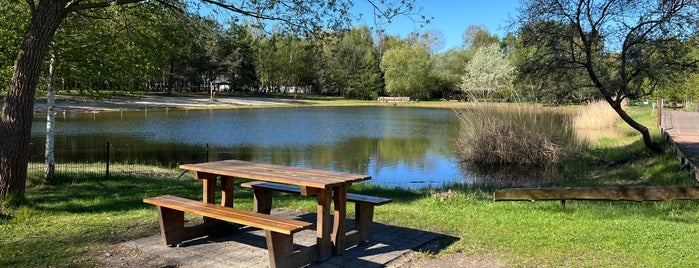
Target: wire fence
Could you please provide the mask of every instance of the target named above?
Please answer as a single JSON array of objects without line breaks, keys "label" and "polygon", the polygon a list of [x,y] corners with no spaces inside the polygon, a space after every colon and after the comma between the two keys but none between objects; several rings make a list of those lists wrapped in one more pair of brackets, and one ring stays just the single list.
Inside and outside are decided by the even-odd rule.
[{"label": "wire fence", "polygon": [[[81,136],[57,136],[54,140],[55,176],[104,176],[108,178],[112,176],[129,176],[147,173],[155,166],[167,168],[175,168],[180,164],[206,161],[208,157],[208,147],[184,147],[180,145],[155,145],[147,140],[153,138],[154,134],[137,134],[139,135]],[[35,176],[43,176],[45,165],[45,137],[32,137],[30,145],[30,152],[28,174]]]}]

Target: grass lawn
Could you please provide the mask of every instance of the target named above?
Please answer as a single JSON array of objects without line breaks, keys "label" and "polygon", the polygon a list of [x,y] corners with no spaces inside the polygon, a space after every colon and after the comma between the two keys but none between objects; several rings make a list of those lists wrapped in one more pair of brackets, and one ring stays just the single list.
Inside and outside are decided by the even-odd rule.
[{"label": "grass lawn", "polygon": [[[699,267],[699,242],[694,235],[699,234],[699,201],[645,202],[569,201],[564,210],[557,201],[530,202],[492,202],[492,194],[497,188],[448,185],[443,188],[414,191],[384,188],[365,184],[357,184],[349,191],[392,198],[394,202],[376,209],[375,220],[382,223],[439,232],[457,239],[438,254],[424,253],[425,259],[459,252],[495,258],[506,266],[602,267]],[[38,185],[28,188],[26,205],[16,208],[5,208],[0,215],[0,267],[93,266],[98,255],[115,244],[158,233],[157,214],[153,206],[142,203],[142,198],[170,194],[195,199],[201,199],[201,184],[190,178],[174,179],[180,172],[176,170],[158,170],[154,168],[153,175],[140,175],[136,177],[114,177],[108,180],[98,176],[74,178],[62,177],[50,185]],[[579,186],[636,185],[695,185],[687,172],[681,170],[678,162],[670,152],[660,155],[649,155],[633,133],[619,126],[624,134],[616,138],[606,139],[587,149],[564,169],[565,185]],[[314,199],[285,195],[275,199],[275,205],[315,212]],[[252,208],[252,192],[246,188],[236,189],[236,207]],[[639,108],[633,115],[644,119],[648,111]],[[613,161],[625,159],[624,163],[611,165],[598,159]]]}]

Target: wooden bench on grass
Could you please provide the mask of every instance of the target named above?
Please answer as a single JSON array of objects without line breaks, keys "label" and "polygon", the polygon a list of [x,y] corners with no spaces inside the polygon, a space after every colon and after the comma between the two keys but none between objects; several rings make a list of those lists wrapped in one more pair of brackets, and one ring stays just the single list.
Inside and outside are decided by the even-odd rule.
[{"label": "wooden bench on grass", "polygon": [[517,188],[505,189],[495,192],[493,196],[495,201],[529,201],[533,202],[539,200],[560,200],[564,209],[566,200],[597,200],[620,201],[620,200],[641,202],[642,201],[659,201],[682,200],[699,200],[699,187],[665,186],[637,186],[633,187],[566,187],[544,188]]},{"label": "wooden bench on grass", "polygon": [[[143,202],[157,206],[162,237],[165,244],[170,245],[179,243],[183,241],[207,235],[208,228],[206,220],[215,219],[253,227],[265,230],[271,267],[299,267],[314,262],[316,257],[315,247],[310,247],[303,250],[294,250],[293,239],[293,234],[304,229],[310,228],[312,224],[307,222],[232,208],[169,195],[143,199]],[[201,225],[188,227],[184,227],[184,212],[205,216],[205,223]]]},{"label": "wooden bench on grass", "polygon": [[[351,193],[347,193],[346,197],[348,202],[355,202],[355,230],[348,232],[347,239],[350,244],[356,244],[369,240],[371,236],[374,210],[374,207],[386,204],[393,201],[390,199]],[[313,195],[313,193],[305,193],[302,187],[291,185],[259,181],[251,181],[240,184],[245,187],[254,189],[254,206],[253,211],[266,214],[270,214],[272,202],[272,195],[275,191],[294,194],[309,195]]]}]

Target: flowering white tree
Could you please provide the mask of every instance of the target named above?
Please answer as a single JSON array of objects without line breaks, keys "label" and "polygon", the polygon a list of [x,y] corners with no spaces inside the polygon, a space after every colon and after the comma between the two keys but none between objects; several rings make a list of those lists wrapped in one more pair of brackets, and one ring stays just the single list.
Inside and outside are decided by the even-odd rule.
[{"label": "flowering white tree", "polygon": [[461,90],[472,95],[490,98],[493,94],[506,95],[511,91],[515,73],[515,68],[508,59],[506,53],[501,49],[499,44],[495,43],[484,47],[478,48],[472,59],[464,66],[464,73],[460,87]]}]

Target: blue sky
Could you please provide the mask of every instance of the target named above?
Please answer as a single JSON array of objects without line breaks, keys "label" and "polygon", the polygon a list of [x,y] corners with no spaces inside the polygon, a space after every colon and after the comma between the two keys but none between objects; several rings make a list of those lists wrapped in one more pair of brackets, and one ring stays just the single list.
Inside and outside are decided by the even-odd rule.
[{"label": "blue sky", "polygon": [[[459,47],[462,43],[462,36],[466,29],[470,25],[480,25],[484,26],[492,33],[496,34],[501,38],[505,36],[508,32],[512,32],[516,29],[508,29],[511,20],[516,17],[519,0],[415,0],[416,5],[424,7],[424,13],[429,17],[434,17],[430,24],[421,29],[407,18],[398,18],[390,24],[383,26],[388,34],[397,35],[404,38],[410,33],[415,31],[434,30],[438,30],[442,32],[445,38],[445,50],[454,47]],[[373,22],[370,17],[372,13],[364,12],[362,13],[369,13],[364,15],[367,25],[373,26]],[[366,2],[360,0],[355,2],[359,6],[355,7],[360,11],[365,8]]]}]

